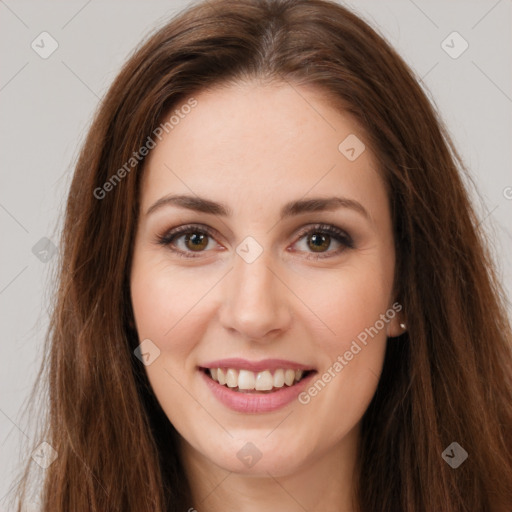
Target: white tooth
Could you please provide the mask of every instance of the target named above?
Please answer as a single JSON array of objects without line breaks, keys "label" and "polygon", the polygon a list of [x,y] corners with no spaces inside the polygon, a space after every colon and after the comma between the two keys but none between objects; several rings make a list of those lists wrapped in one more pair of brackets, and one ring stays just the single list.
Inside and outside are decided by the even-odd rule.
[{"label": "white tooth", "polygon": [[255,377],[253,372],[245,370],[240,370],[238,377],[238,385],[239,389],[250,390],[254,389],[255,385]]},{"label": "white tooth", "polygon": [[238,385],[238,373],[236,370],[232,369],[228,369],[226,375],[226,383],[228,387],[233,388],[237,387]]},{"label": "white tooth", "polygon": [[295,378],[295,371],[291,369],[287,369],[285,372],[285,384],[288,386],[292,386],[294,382]]},{"label": "white tooth", "polygon": [[271,390],[273,386],[273,378],[271,373],[267,370],[259,372],[256,377],[256,382],[255,389],[263,391],[266,390]]},{"label": "white tooth", "polygon": [[273,386],[279,388],[283,387],[283,386],[285,382],[284,370],[283,369],[279,369],[274,372],[273,381]]},{"label": "white tooth", "polygon": [[265,370],[256,374],[252,371],[231,369],[211,368],[209,372],[213,379],[222,385],[226,385],[231,388],[238,388],[241,390],[248,390],[269,391],[274,387],[279,389],[285,385],[291,386],[302,378],[304,370],[282,369],[277,369],[272,376],[271,370]]}]

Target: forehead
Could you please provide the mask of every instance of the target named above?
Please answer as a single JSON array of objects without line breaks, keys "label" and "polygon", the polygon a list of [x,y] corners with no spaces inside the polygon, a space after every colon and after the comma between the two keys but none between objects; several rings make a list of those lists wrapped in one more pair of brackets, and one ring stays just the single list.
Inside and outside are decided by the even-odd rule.
[{"label": "forehead", "polygon": [[146,206],[168,192],[188,193],[220,198],[231,197],[234,204],[241,201],[252,202],[252,207],[261,208],[269,201],[283,203],[290,199],[312,194],[317,196],[337,191],[358,200],[366,199],[376,204],[385,197],[385,188],[370,150],[364,146],[364,135],[355,121],[332,106],[327,97],[315,88],[287,84],[261,85],[252,83],[207,90],[193,96],[195,108],[183,108],[189,99],[174,107],[166,118],[175,113],[174,124],[148,156],[144,175],[142,205]]}]

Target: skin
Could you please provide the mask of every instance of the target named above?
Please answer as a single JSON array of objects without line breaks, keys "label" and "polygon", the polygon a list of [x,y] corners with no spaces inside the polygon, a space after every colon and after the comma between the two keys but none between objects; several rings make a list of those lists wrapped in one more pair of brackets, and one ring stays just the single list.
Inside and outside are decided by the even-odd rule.
[{"label": "skin", "polygon": [[[150,152],[142,182],[141,207],[130,279],[135,321],[140,340],[150,339],[161,353],[145,368],[156,397],[182,438],[181,452],[194,497],[191,507],[210,512],[230,510],[337,511],[352,511],[353,473],[359,436],[360,421],[375,392],[382,368],[387,338],[401,334],[399,313],[387,323],[319,393],[304,405],[296,401],[277,411],[257,414],[240,413],[228,409],[213,396],[196,367],[219,358],[238,357],[256,361],[267,358],[282,358],[313,366],[321,376],[349,348],[358,335],[392,308],[395,256],[388,196],[373,155],[368,148],[354,161],[349,161],[337,147],[351,133],[364,142],[364,136],[350,117],[333,109],[320,91],[309,86],[263,85],[252,82],[200,92],[196,97],[198,105]],[[287,201],[339,195],[361,203],[369,218],[350,208],[303,213],[280,221],[278,212]],[[166,205],[145,214],[156,201],[170,193],[202,196],[227,205],[234,211],[231,218]],[[181,257],[155,240],[170,229],[191,223],[212,227],[216,232],[198,253],[182,234],[172,245],[197,257]],[[316,253],[310,235],[297,236],[302,228],[319,223],[337,226],[353,237],[354,248],[346,248],[333,238]],[[254,238],[264,250],[256,260],[248,264],[235,250],[248,235]],[[263,456],[249,468],[236,455],[249,440]],[[307,259],[320,254],[325,259]]]}]

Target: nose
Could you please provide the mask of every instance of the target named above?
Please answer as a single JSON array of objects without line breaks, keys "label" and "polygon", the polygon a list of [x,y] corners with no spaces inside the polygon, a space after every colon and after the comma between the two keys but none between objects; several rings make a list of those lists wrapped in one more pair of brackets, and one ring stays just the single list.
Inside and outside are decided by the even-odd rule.
[{"label": "nose", "polygon": [[289,300],[292,293],[283,282],[284,280],[272,266],[270,255],[265,250],[255,261],[248,263],[241,257],[235,254],[234,267],[226,277],[223,291],[224,295],[220,309],[220,321],[224,328],[237,333],[241,338],[260,342],[268,342],[286,331],[290,327],[292,316]]}]

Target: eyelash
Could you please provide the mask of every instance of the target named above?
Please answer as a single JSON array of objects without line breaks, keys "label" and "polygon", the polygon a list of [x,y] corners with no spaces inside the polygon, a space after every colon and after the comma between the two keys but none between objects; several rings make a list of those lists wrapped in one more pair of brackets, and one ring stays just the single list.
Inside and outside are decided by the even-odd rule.
[{"label": "eyelash", "polygon": [[[332,252],[337,255],[346,249],[350,249],[354,248],[354,244],[352,238],[344,231],[334,226],[326,224],[317,224],[301,231],[298,235],[298,241],[308,234],[325,234],[330,236],[345,247],[335,251],[329,251],[326,253],[313,254],[305,258],[316,260],[332,257]],[[192,233],[206,235],[214,239],[215,234],[213,230],[209,228],[194,224],[188,224],[172,230],[162,235],[157,236],[156,241],[159,245],[166,246],[180,257],[191,258],[195,258],[200,257],[200,253],[206,251],[198,251],[197,255],[190,252],[186,252],[172,247],[172,243],[182,235]],[[321,254],[329,254],[327,257]]]}]

